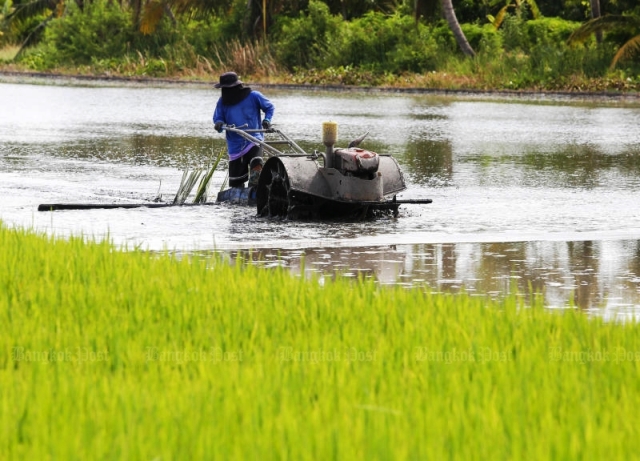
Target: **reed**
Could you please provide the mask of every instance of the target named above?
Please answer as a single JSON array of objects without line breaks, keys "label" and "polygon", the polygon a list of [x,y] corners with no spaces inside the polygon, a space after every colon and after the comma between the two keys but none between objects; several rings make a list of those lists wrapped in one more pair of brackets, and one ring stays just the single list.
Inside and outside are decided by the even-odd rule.
[{"label": "reed", "polygon": [[529,308],[517,294],[499,302],[478,296],[434,294],[422,289],[382,288],[371,281],[309,280],[293,277],[284,269],[266,270],[240,263],[231,265],[215,257],[201,258],[119,251],[107,242],[92,242],[80,237],[60,240],[37,233],[0,227],[0,451],[1,459],[446,459],[630,459],[636,456],[635,440],[640,431],[639,330],[638,323],[607,323],[574,310],[549,312],[534,297]]}]

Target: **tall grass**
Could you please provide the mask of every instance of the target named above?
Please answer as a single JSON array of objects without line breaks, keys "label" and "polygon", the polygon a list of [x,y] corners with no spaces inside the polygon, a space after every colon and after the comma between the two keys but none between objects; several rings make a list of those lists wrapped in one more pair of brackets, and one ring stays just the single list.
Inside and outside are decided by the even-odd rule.
[{"label": "tall grass", "polygon": [[20,47],[15,45],[7,45],[3,47],[0,47],[0,63],[7,62],[9,62],[13,60],[19,50]]},{"label": "tall grass", "polygon": [[419,289],[381,288],[370,282],[329,281],[323,284],[294,277],[284,270],[268,271],[242,264],[230,265],[216,259],[193,259],[115,250],[109,243],[87,243],[80,237],[63,241],[29,232],[0,228],[0,456],[5,459],[447,459],[630,459],[638,455],[635,441],[640,432],[639,327],[634,323],[606,323],[572,310],[554,314],[537,305],[525,309],[515,296],[500,302],[464,295],[435,295]]}]

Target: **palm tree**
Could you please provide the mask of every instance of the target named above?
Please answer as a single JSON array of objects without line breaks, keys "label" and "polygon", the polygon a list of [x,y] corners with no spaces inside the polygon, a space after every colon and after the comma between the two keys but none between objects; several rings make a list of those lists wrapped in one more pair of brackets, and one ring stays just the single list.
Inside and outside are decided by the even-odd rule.
[{"label": "palm tree", "polygon": [[600,4],[600,0],[590,0],[590,6],[591,14],[592,20],[601,16]]},{"label": "palm tree", "polygon": [[[15,59],[23,52],[26,47],[32,43],[35,39],[45,28],[52,19],[62,16],[65,10],[65,5],[64,0],[34,0],[23,3],[17,4],[11,13],[6,14],[4,20],[7,24],[13,21],[22,21],[39,15],[49,13],[46,17],[30,31],[14,58]],[[81,9],[83,5],[83,0],[76,0],[76,3]],[[7,5],[5,2],[5,10]]]},{"label": "palm tree", "polygon": [[442,6],[444,15],[453,34],[458,44],[465,55],[470,57],[474,57],[475,53],[463,32],[458,21],[452,4],[452,0],[442,0]]},{"label": "palm tree", "polygon": [[[590,0],[591,18],[594,19],[601,17],[600,2],[599,0]],[[598,43],[602,43],[602,31],[598,31],[597,33],[596,31],[596,39]]]},{"label": "palm tree", "polygon": [[613,30],[630,32],[633,36],[620,47],[612,60],[610,68],[613,69],[620,60],[628,59],[640,52],[640,16],[634,15],[607,15],[592,19],[588,21],[573,32],[568,41],[569,44],[583,43],[593,34],[601,33]]}]

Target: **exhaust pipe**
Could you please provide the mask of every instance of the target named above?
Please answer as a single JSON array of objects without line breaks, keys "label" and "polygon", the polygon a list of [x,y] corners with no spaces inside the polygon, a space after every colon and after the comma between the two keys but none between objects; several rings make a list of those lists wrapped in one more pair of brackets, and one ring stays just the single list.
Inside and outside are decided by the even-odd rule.
[{"label": "exhaust pipe", "polygon": [[334,150],[334,146],[337,141],[338,131],[338,126],[336,122],[323,122],[322,127],[322,141],[326,148],[325,153],[325,168],[334,168],[335,160]]}]

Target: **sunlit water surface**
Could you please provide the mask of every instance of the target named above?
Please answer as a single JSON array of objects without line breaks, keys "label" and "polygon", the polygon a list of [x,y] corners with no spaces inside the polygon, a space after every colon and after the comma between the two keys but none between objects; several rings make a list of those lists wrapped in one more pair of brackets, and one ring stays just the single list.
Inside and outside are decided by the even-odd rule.
[{"label": "sunlit water surface", "polygon": [[[362,222],[294,222],[256,218],[254,209],[221,205],[180,208],[37,212],[38,203],[148,202],[160,195],[166,201],[173,200],[184,169],[205,166],[224,146],[223,137],[212,130],[211,115],[219,93],[207,87],[89,87],[0,83],[0,219],[6,224],[42,230],[60,236],[79,234],[99,239],[108,236],[115,244],[133,248],[174,251],[180,254],[220,251],[232,258],[251,250],[256,263],[269,267],[283,264],[296,273],[372,277],[380,283],[407,286],[423,285],[445,292],[464,290],[477,295],[502,296],[516,286],[523,297],[539,291],[550,308],[573,306],[610,318],[637,317],[640,313],[640,101],[579,103],[566,100],[488,100],[390,94],[307,92],[261,89],[276,105],[275,125],[310,151],[321,148],[321,122],[330,120],[339,123],[339,138],[343,144],[369,130],[364,148],[397,157],[409,188],[399,198],[432,198],[433,204],[402,206],[399,217]],[[221,165],[213,178],[212,190],[217,191],[225,179],[226,165]]]}]

